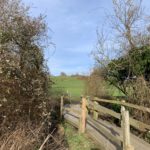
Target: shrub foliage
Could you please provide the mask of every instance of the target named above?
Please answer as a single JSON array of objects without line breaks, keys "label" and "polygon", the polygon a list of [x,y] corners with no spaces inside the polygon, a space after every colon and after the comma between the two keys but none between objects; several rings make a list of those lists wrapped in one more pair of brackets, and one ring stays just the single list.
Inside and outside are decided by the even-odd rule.
[{"label": "shrub foliage", "polygon": [[48,75],[46,67],[44,61],[43,47],[41,44],[46,40],[47,36],[47,29],[46,25],[42,16],[36,17],[29,17],[29,7],[24,6],[19,0],[1,0],[0,3],[0,90],[0,124],[9,126],[11,121],[17,121],[18,117],[22,117],[28,119],[40,119],[46,114],[46,110],[48,97],[47,89],[48,91]]}]

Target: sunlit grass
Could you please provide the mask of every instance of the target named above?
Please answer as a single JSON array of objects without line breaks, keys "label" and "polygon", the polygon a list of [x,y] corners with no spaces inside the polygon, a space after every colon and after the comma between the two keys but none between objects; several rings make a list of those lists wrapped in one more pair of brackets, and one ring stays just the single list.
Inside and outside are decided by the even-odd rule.
[{"label": "sunlit grass", "polygon": [[84,134],[83,136],[83,134],[79,135],[78,131],[73,127],[70,125],[66,123],[64,125],[65,130],[65,134],[67,145],[68,143],[69,150],[100,150],[99,146],[98,146],[89,138]]},{"label": "sunlit grass", "polygon": [[85,82],[84,80],[80,80],[79,78],[75,77],[65,77],[60,76],[56,77],[52,77],[53,83],[54,81],[53,87],[54,88],[52,88],[54,92],[63,91],[61,92],[66,93],[70,96],[71,96],[71,99],[76,100],[80,100],[80,96],[84,94]]}]

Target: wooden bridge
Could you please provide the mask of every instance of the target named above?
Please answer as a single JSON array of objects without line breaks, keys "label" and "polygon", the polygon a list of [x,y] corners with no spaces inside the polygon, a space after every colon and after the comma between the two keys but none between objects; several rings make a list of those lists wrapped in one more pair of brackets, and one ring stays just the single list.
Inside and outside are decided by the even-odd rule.
[{"label": "wooden bridge", "polygon": [[[81,105],[79,104],[70,104],[64,105],[64,100],[62,95],[61,100],[61,115],[67,122],[71,124],[79,130],[79,134],[84,133],[86,132],[90,137],[100,145],[100,149],[103,150],[150,150],[150,144],[149,144],[142,139],[130,133],[130,127],[133,127],[138,130],[142,132],[150,132],[150,125],[144,123],[129,117],[129,111],[125,108],[132,108],[145,112],[149,112],[150,114],[150,108],[146,108],[141,106],[131,104],[124,101],[107,100],[95,98],[91,100],[88,98],[83,97],[82,100]],[[120,120],[121,124],[121,127],[116,126],[115,124],[111,123],[108,121],[101,118],[104,114],[106,114],[116,118]],[[116,104],[121,105],[121,113],[118,113],[101,105],[103,103]]]}]

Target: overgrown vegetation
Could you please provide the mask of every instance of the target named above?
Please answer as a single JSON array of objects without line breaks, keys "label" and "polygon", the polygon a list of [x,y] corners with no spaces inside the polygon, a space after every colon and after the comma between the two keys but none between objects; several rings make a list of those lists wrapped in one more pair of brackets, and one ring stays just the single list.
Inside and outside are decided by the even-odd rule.
[{"label": "overgrown vegetation", "polygon": [[98,97],[102,98],[109,99],[117,98],[125,96],[122,91],[119,90],[119,89],[112,85],[110,85],[110,83],[105,80],[105,75],[104,75],[105,73],[103,69],[99,67],[95,67],[92,71],[90,75],[86,81],[86,95],[88,95],[94,97]]},{"label": "overgrown vegetation", "polygon": [[[80,100],[80,96],[86,92],[88,95],[93,96],[110,99],[114,96],[122,96],[126,97],[127,101],[136,104],[148,107],[150,107],[150,33],[150,26],[145,23],[143,16],[142,1],[138,0],[136,4],[134,0],[113,0],[114,14],[109,17],[109,22],[111,25],[111,34],[109,39],[106,38],[102,30],[101,34],[98,30],[98,40],[97,49],[94,55],[97,64],[88,78],[77,74],[68,77],[63,71],[59,77],[50,77],[44,58],[44,50],[47,45],[48,39],[47,33],[48,29],[43,16],[33,17],[30,16],[30,8],[26,6],[19,0],[1,0],[0,3],[0,91],[0,150],[38,149],[42,146],[46,149],[61,150],[65,149],[64,138],[64,134],[59,133],[59,127],[57,124],[59,121],[59,101],[54,101],[60,98],[61,95],[68,95],[73,100]],[[76,131],[72,127],[65,123],[66,139],[69,145],[69,148],[73,150],[84,149],[88,150],[89,149],[95,148],[94,144],[83,135],[78,135]],[[150,123],[149,119],[150,115],[146,113],[140,113],[136,111],[131,111],[132,116],[144,122]],[[114,104],[111,108],[117,111],[120,111],[120,106]],[[141,21],[144,28],[141,27]],[[85,87],[85,81],[86,83],[86,90]]]},{"label": "overgrown vegetation", "polygon": [[0,15],[1,16],[0,23],[0,58],[1,62],[0,67],[0,86],[1,90],[0,94],[1,106],[1,114],[3,114],[0,119],[2,124],[13,121],[18,117],[22,117],[33,120],[36,119],[40,119],[45,116],[42,115],[46,109],[46,103],[45,103],[48,99],[47,91],[48,89],[48,82],[46,66],[44,64],[44,57],[42,45],[40,43],[46,35],[46,25],[42,16],[35,18],[28,16],[29,8],[23,5],[20,1],[12,0],[4,0],[0,2],[0,8],[1,6]]},{"label": "overgrown vegetation", "polygon": [[[150,65],[150,50],[149,46],[146,46],[135,49],[131,51],[129,51],[130,58],[132,63],[130,64],[127,57],[121,57],[115,60],[113,60],[108,64],[108,68],[109,72],[105,75],[107,81],[108,80],[111,84],[115,85],[126,95],[131,99],[135,101],[138,100],[140,100],[136,103],[139,104],[143,103],[148,106],[149,104],[150,90],[149,82],[150,72],[149,63]],[[139,87],[141,87],[140,91],[139,92]]]},{"label": "overgrown vegetation", "polygon": [[0,149],[4,150],[8,150],[10,149],[15,150],[20,149],[24,150],[29,149],[37,149],[43,142],[50,133],[51,136],[47,142],[46,149],[58,149],[62,146],[57,143],[57,145],[52,133],[57,124],[58,120],[56,122],[57,117],[53,115],[58,109],[56,104],[54,104],[49,96],[49,89],[52,84],[49,79],[49,75],[44,59],[44,49],[46,45],[45,41],[48,39],[47,34],[47,26],[42,15],[35,17],[31,17],[29,12],[30,8],[26,6],[19,0],[1,0],[0,3],[0,90],[1,88],[0,95],[0,145],[1,145]]},{"label": "overgrown vegetation", "polygon": [[[150,106],[150,81],[149,79],[150,75],[150,71],[149,67],[150,63],[150,37],[149,26],[145,20],[144,10],[142,6],[142,0],[113,0],[113,5],[114,13],[110,15],[107,15],[109,25],[110,29],[106,24],[107,30],[111,31],[109,35],[106,35],[104,29],[102,31],[98,31],[98,35],[97,50],[93,53],[96,61],[96,67],[99,72],[98,78],[94,77],[92,81],[96,83],[95,92],[97,88],[102,94],[98,95],[99,97],[103,97],[103,95],[109,95],[106,88],[105,83],[107,83],[121,91],[126,98],[127,101],[136,104],[148,107]],[[134,117],[148,123],[149,114],[144,113],[133,110],[132,109],[131,113]],[[96,81],[99,81],[99,86],[98,84]],[[93,76],[93,72],[91,78],[91,80]]]},{"label": "overgrown vegetation", "polygon": [[[64,145],[64,136],[61,134],[60,133],[58,129],[57,131],[57,133],[55,127],[50,133],[46,125],[42,124],[40,125],[30,124],[29,122],[27,123],[21,123],[15,127],[15,129],[8,132],[7,132],[0,137],[0,150],[35,150],[51,149],[54,150],[64,150],[66,149]],[[46,133],[48,134],[45,134]]]}]

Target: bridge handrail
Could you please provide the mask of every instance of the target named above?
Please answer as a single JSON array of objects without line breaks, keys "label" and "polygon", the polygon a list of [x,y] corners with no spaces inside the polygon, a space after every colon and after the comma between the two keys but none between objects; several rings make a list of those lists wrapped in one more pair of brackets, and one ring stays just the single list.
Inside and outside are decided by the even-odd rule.
[{"label": "bridge handrail", "polygon": [[[100,105],[94,105],[94,103],[90,101],[88,102],[89,104],[87,106],[88,109],[95,111],[100,114],[103,113],[109,114],[110,115],[120,120],[121,120],[121,114],[114,111],[110,109]],[[135,128],[143,132],[148,131],[146,130],[150,130],[150,125],[149,125],[137,120],[130,117],[130,125]]]},{"label": "bridge handrail", "polygon": [[150,113],[150,108],[146,107],[133,104],[125,102],[125,100],[121,101],[114,100],[110,100],[102,99],[95,97],[95,98],[91,100],[93,101],[101,102],[108,103],[117,104],[128,107],[140,110],[146,112]]},{"label": "bridge handrail", "polygon": [[[122,146],[124,150],[132,150],[134,149],[130,141],[130,125],[141,131],[145,131],[143,132],[150,130],[150,125],[144,123],[135,119],[131,118],[129,115],[129,111],[125,109],[125,107],[124,106],[133,108],[146,112],[150,112],[150,109],[145,107],[132,104],[120,101],[113,100],[109,100],[96,98],[91,99],[84,97],[82,97],[81,110],[82,111],[80,111],[76,109],[65,108],[63,107],[64,103],[63,96],[61,98],[61,103],[60,108],[61,116],[63,115],[63,111],[70,112],[72,112],[78,115],[79,120],[79,124],[78,129],[79,127],[79,133],[84,133],[86,128],[86,122],[90,122],[89,121],[94,124],[95,127],[106,136],[110,138],[110,140]],[[100,115],[102,114],[104,114],[102,113],[108,114],[120,120],[121,120],[121,126],[123,137],[118,137],[116,138],[112,133],[112,135],[100,126],[97,121],[99,113]],[[121,109],[120,113],[118,113],[110,109],[103,106],[102,106],[100,102],[115,104],[117,104],[121,105]],[[91,111],[92,109],[93,115],[93,119],[89,117],[88,112]]]}]

